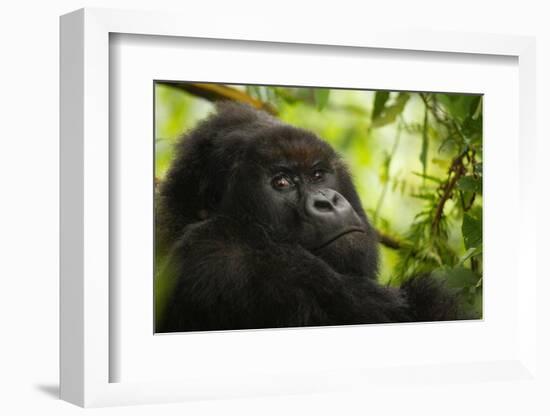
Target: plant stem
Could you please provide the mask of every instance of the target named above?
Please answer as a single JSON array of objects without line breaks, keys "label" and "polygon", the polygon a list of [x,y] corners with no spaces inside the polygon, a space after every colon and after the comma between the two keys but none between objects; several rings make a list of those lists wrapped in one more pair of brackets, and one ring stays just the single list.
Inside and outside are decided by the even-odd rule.
[{"label": "plant stem", "polygon": [[377,202],[376,208],[373,217],[373,223],[376,224],[378,219],[379,214],[386,195],[389,184],[389,174],[391,165],[391,161],[392,161],[399,144],[402,128],[402,120],[398,125],[396,134],[393,146],[389,155],[386,170],[387,168],[387,179],[384,185],[380,196]]}]

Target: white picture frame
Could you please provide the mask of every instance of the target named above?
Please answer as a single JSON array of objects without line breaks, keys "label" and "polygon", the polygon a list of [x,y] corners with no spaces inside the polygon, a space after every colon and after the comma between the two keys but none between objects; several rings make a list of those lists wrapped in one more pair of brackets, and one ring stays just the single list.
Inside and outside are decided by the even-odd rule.
[{"label": "white picture frame", "polygon": [[[236,33],[230,23],[221,19],[211,26],[199,21],[189,21],[175,14],[99,9],[83,9],[61,17],[61,285],[60,394],[62,399],[81,406],[95,406],[182,401],[200,398],[246,397],[258,395],[312,393],[360,389],[365,386],[412,382],[413,379],[425,384],[453,380],[480,384],[482,380],[538,383],[536,352],[536,272],[533,245],[536,227],[534,191],[530,178],[534,173],[535,111],[535,43],[533,38],[502,35],[453,33],[391,32],[368,30],[327,34],[321,31],[301,32],[298,28],[281,31],[269,22],[252,28],[244,34]],[[522,280],[517,295],[517,352],[497,361],[429,364],[418,362],[417,367],[402,369],[369,367],[367,371],[336,367],[322,377],[317,373],[292,373],[286,370],[277,376],[256,379],[223,374],[218,377],[193,377],[176,381],[111,382],[110,365],[119,358],[110,347],[110,313],[113,309],[109,277],[112,265],[109,248],[111,222],[109,200],[111,160],[109,150],[109,107],[110,87],[109,58],[111,34],[122,34],[260,42],[311,45],[331,45],[336,48],[371,48],[388,50],[427,51],[441,54],[502,55],[517,58],[519,69],[519,189],[517,238],[518,270],[522,270]]]}]

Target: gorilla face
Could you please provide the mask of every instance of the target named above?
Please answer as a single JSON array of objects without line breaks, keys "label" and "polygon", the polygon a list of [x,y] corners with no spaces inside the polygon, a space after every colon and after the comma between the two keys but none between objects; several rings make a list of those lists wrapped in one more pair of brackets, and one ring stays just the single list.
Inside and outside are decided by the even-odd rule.
[{"label": "gorilla face", "polygon": [[259,230],[278,242],[296,243],[325,260],[340,272],[375,277],[377,266],[376,237],[366,218],[343,162],[328,144],[310,132],[284,125],[277,125],[258,130],[239,145],[244,147],[241,152],[235,152],[235,159],[232,164],[232,174],[222,199],[221,212],[242,221],[242,227]]}]

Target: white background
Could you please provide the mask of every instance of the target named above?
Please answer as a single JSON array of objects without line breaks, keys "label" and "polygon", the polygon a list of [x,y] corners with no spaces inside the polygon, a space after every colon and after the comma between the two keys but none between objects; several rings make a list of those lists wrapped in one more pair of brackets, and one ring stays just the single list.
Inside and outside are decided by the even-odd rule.
[{"label": "white background", "polygon": [[[327,30],[337,30],[332,25],[381,25],[442,30],[536,35],[538,60],[538,134],[539,138],[537,188],[539,192],[539,258],[543,260],[548,249],[548,204],[548,163],[550,132],[545,115],[550,115],[550,33],[545,2],[463,1],[445,4],[440,1],[347,2],[340,0],[327,9],[319,2],[312,2],[311,6],[295,1],[259,2],[229,1],[216,3],[203,0],[199,2],[165,1],[69,1],[53,0],[48,2],[24,1],[3,4],[0,16],[1,131],[0,176],[3,190],[0,211],[2,282],[0,304],[3,330],[0,351],[0,412],[7,414],[73,414],[83,410],[56,399],[58,368],[58,15],[85,6],[178,10],[187,13],[190,19],[204,19],[206,25],[212,12],[235,20],[236,32],[242,22],[281,21],[281,30],[290,25],[300,25],[305,31],[309,25],[327,25]],[[515,384],[498,383],[493,385],[476,385],[434,386],[404,390],[388,386],[387,394],[355,396],[349,393],[242,400],[220,401],[93,410],[101,414],[284,414],[412,414],[410,395],[423,396],[426,414],[470,415],[485,414],[548,414],[550,406],[541,393]],[[541,303],[540,312],[548,324],[549,307]],[[548,334],[540,333],[547,356],[549,351]],[[550,293],[549,284],[543,281],[537,290]],[[540,359],[548,374],[548,357],[541,354]],[[539,273],[549,277],[548,267],[540,264]]]},{"label": "white background", "polygon": [[[112,231],[117,237],[111,241],[111,253],[117,260],[110,276],[111,282],[117,289],[112,297],[116,312],[116,325],[111,343],[117,359],[111,361],[111,380],[118,382],[234,377],[233,381],[253,379],[258,386],[262,377],[282,374],[321,373],[338,369],[350,370],[404,367],[445,363],[476,363],[515,359],[519,347],[517,293],[518,248],[502,237],[502,222],[501,207],[507,206],[510,216],[518,217],[518,148],[517,130],[518,78],[517,59],[498,57],[448,56],[438,59],[432,54],[347,50],[334,54],[332,49],[295,46],[291,48],[274,45],[171,39],[116,35],[111,41],[111,115],[115,121],[111,130],[111,183]],[[484,321],[398,325],[377,325],[286,331],[229,331],[152,337],[153,319],[152,289],[153,261],[153,192],[153,159],[152,133],[153,79],[215,81],[320,86],[484,93],[484,256]],[[514,241],[518,223],[507,225],[507,233]],[[393,376],[403,381],[411,370],[403,370],[403,376]],[[499,260],[507,257],[507,265]]]}]

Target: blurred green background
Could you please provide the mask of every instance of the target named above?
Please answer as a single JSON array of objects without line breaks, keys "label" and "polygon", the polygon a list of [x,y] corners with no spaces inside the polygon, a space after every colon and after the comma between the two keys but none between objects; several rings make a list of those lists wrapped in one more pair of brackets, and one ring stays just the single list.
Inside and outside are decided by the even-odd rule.
[{"label": "blurred green background", "polygon": [[290,124],[311,130],[328,142],[340,153],[349,166],[364,207],[381,238],[381,260],[380,281],[394,286],[419,273],[430,273],[460,291],[464,303],[474,316],[481,317],[482,295],[482,95],[351,90],[318,88],[291,88],[287,87],[155,82],[155,173],[157,182],[161,181],[172,159],[174,144],[182,134],[192,128],[214,110],[214,101],[224,99],[242,101],[270,112]]}]

